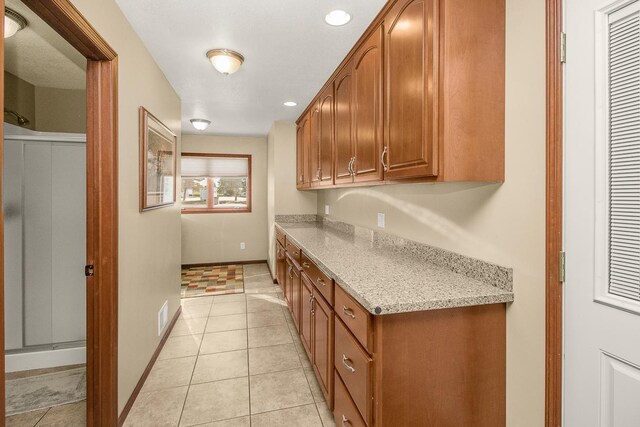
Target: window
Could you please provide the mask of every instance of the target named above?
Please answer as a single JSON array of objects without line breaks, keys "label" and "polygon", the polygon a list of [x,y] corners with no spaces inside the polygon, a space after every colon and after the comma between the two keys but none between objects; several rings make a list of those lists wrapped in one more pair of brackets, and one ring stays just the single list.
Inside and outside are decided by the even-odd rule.
[{"label": "window", "polygon": [[182,172],[181,191],[182,213],[210,213],[251,212],[251,155],[209,154],[182,153],[181,166]]}]

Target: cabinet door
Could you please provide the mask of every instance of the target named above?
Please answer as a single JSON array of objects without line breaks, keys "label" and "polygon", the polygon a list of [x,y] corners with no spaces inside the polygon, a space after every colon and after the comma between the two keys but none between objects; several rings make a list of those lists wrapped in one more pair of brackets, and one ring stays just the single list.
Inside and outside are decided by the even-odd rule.
[{"label": "cabinet door", "polygon": [[300,271],[294,263],[292,270],[291,293],[291,297],[292,315],[296,328],[296,329],[300,330],[300,320],[301,298],[301,269]]},{"label": "cabinet door", "polygon": [[354,107],[353,127],[354,133],[354,159],[353,168],[355,175],[354,180],[358,182],[383,180],[383,170],[381,160],[383,141],[382,65],[382,26],[370,36],[356,53],[354,57],[353,79]]},{"label": "cabinet door", "polygon": [[352,129],[353,117],[353,97],[352,74],[352,63],[350,62],[344,68],[335,80],[335,130],[334,153],[334,162],[335,184],[341,184],[353,182],[352,174],[350,168],[353,157],[353,146],[352,141],[353,133]]},{"label": "cabinet door", "polygon": [[437,124],[434,101],[437,97],[438,82],[434,57],[434,0],[399,0],[389,12],[384,22],[385,34],[386,93],[385,112],[386,125],[384,155],[384,161],[386,165],[385,179],[415,178],[437,175]]},{"label": "cabinet door", "polygon": [[324,300],[319,293],[314,290],[313,309],[313,344],[312,348],[313,358],[313,366],[321,388],[328,404],[331,409],[333,406],[333,373],[334,367],[333,363],[334,345],[334,313],[332,309]]},{"label": "cabinet door", "polygon": [[300,324],[299,332],[303,346],[310,360],[312,360],[312,354],[311,350],[312,346],[312,312],[313,308],[312,293],[313,286],[303,273],[301,283],[301,301]]},{"label": "cabinet door", "polygon": [[287,267],[285,257],[285,253],[284,248],[281,244],[277,242],[276,245],[276,277],[279,285],[284,295],[285,291],[286,271]]},{"label": "cabinet door", "polygon": [[304,177],[305,173],[304,164],[304,126],[306,122],[306,118],[304,118],[297,127],[296,134],[296,189],[302,189],[304,185]]},{"label": "cabinet door", "polygon": [[293,311],[292,298],[292,291],[293,273],[292,271],[294,267],[292,261],[286,256],[286,270],[284,292],[285,301],[287,302],[288,307],[290,311]]},{"label": "cabinet door", "polygon": [[334,98],[333,93],[333,84],[330,84],[321,94],[319,100],[319,133],[320,155],[320,180],[319,185],[324,186],[333,184],[333,134],[334,130],[333,121],[334,114],[333,102]]},{"label": "cabinet door", "polygon": [[310,137],[309,146],[309,174],[310,176],[309,181],[312,186],[316,186],[320,181],[320,112],[319,103],[317,100],[312,103],[309,114],[309,133]]}]

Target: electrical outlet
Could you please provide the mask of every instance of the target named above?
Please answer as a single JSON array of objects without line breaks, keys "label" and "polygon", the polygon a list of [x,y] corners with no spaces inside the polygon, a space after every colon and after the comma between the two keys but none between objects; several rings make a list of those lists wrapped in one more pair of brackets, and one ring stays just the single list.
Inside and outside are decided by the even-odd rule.
[{"label": "electrical outlet", "polygon": [[385,214],[383,213],[378,213],[377,216],[377,226],[380,228],[385,228]]},{"label": "electrical outlet", "polygon": [[325,205],[325,215],[330,215],[330,205]]},{"label": "electrical outlet", "polygon": [[168,321],[168,301],[165,301],[163,305],[158,313],[158,336],[161,336],[162,332],[164,329]]},{"label": "electrical outlet", "polygon": [[240,244],[240,248],[241,250],[245,250],[246,249],[246,245],[245,242],[241,242]]}]

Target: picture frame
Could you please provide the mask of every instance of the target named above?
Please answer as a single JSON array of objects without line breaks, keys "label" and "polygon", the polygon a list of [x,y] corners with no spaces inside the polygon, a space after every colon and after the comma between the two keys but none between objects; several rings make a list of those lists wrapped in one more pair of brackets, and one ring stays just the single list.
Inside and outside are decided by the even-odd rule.
[{"label": "picture frame", "polygon": [[141,105],[139,109],[139,126],[140,130],[139,141],[140,148],[139,165],[140,178],[139,207],[140,212],[171,206],[176,203],[176,161],[177,137],[171,130]]}]

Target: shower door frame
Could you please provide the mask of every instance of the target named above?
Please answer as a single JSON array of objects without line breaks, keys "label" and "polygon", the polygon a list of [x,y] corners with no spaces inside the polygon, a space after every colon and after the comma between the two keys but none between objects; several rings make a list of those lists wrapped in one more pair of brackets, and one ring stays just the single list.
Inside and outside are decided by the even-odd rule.
[{"label": "shower door frame", "polygon": [[[87,195],[87,265],[94,265],[94,275],[86,277],[87,383],[87,426],[117,426],[117,415],[118,293],[118,226],[117,75],[118,61],[116,53],[68,0],[21,0],[83,55],[87,58],[87,128],[86,139]],[[0,210],[0,309],[0,344],[4,356],[4,219]],[[0,419],[4,425],[5,413],[5,374],[4,357],[0,357]],[[0,37],[0,73],[4,76],[4,39]],[[0,79],[0,102],[4,105],[4,79]],[[1,189],[2,147],[0,143],[0,193]],[[0,126],[0,140],[3,140],[3,130]],[[4,10],[4,0],[0,0],[0,5]],[[4,20],[0,20],[3,32]]]}]

